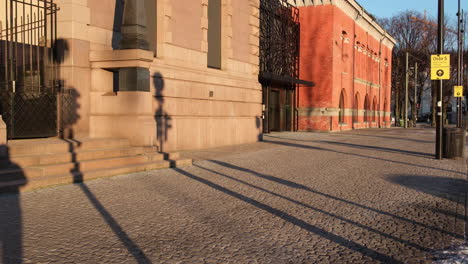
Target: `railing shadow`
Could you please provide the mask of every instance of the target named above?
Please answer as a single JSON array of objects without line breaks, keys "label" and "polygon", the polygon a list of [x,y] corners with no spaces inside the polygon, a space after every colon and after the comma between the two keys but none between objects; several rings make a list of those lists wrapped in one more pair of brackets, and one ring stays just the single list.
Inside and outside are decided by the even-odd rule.
[{"label": "railing shadow", "polygon": [[377,234],[384,237],[417,249],[428,253],[431,249],[424,247],[420,245],[407,240],[402,239],[388,234],[374,228],[361,224],[357,222],[344,217],[324,210],[285,196],[266,189],[236,178],[199,165],[193,165],[196,167],[200,168],[209,172],[231,180],[240,183],[258,190],[272,195],[283,199],[295,204],[309,209],[320,213],[339,220],[350,224],[355,226]]},{"label": "railing shadow", "polygon": [[[457,171],[439,168],[426,166],[407,162],[393,160],[366,155],[346,152],[315,146],[299,144],[290,142],[278,141],[272,140],[265,137],[263,141],[267,143],[280,145],[288,147],[293,147],[307,149],[323,151],[352,156],[381,161],[398,164],[403,165],[420,168],[436,170],[437,171],[453,173],[458,174],[465,175],[465,173]],[[292,139],[284,139],[291,141],[300,141],[310,143],[314,142]],[[283,139],[282,137],[277,139]]]},{"label": "railing shadow", "polygon": [[77,185],[82,191],[85,195],[91,204],[100,215],[113,232],[126,248],[128,252],[132,255],[136,262],[140,264],[147,264],[152,262],[149,259],[140,248],[129,236],[105,207],[93,193],[85,183],[83,183],[84,177],[83,173],[80,169],[80,163],[77,158],[77,154],[75,148],[75,144],[81,145],[81,142],[74,140],[68,140],[70,148],[69,150],[72,156],[72,161],[74,164],[73,168],[70,172],[73,176],[73,183]]},{"label": "railing shadow", "polygon": [[300,189],[322,196],[326,198],[341,202],[363,209],[376,213],[390,217],[405,222],[445,234],[458,238],[464,237],[458,234],[433,226],[422,223],[400,216],[384,211],[367,206],[335,196],[322,192],[313,189],[307,186],[300,184],[287,180],[264,174],[245,168],[237,166],[224,162],[216,160],[210,160],[209,162],[228,168],[239,171],[248,173],[254,176],[284,185],[291,188]]},{"label": "railing shadow", "polygon": [[433,155],[426,153],[422,152],[410,151],[399,149],[389,148],[376,146],[364,145],[341,142],[326,141],[322,140],[317,142],[322,143],[323,143],[340,146],[355,148],[360,149],[374,150],[384,152],[401,154],[419,157],[431,158]]},{"label": "railing shadow", "polygon": [[197,176],[179,168],[175,168],[174,170],[187,177],[223,193],[233,197],[258,208],[286,221],[311,233],[315,234],[351,250],[358,252],[375,260],[385,263],[403,263],[391,257],[368,248],[360,244],[329,232],[316,226],[310,224],[283,211],[277,209],[241,194],[228,189],[222,186]]}]

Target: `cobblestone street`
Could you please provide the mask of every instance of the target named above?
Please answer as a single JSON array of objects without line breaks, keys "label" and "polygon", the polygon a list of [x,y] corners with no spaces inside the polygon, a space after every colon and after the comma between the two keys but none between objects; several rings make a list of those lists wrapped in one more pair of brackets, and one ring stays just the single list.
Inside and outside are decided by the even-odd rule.
[{"label": "cobblestone street", "polygon": [[440,251],[464,243],[467,160],[437,160],[433,158],[435,133],[433,129],[400,129],[362,130],[339,133],[275,133],[264,136],[264,142],[241,146],[183,153],[195,160],[192,166],[125,175],[73,185],[61,186],[15,195],[0,195],[0,240],[4,263],[431,263]]}]

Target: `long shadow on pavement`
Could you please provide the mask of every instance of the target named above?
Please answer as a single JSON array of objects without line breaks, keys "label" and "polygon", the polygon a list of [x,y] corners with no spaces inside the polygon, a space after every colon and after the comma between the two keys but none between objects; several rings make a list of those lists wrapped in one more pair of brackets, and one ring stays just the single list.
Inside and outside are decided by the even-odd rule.
[{"label": "long shadow on pavement", "polygon": [[344,142],[331,141],[323,140],[303,140],[287,138],[278,137],[269,135],[268,137],[279,139],[309,143],[322,143],[341,146],[362,149],[377,150],[377,151],[393,153],[410,155],[413,156],[429,158],[433,157],[433,155],[428,153],[422,152],[411,151],[400,149],[389,148],[377,146],[363,145]]},{"label": "long shadow on pavement", "polygon": [[325,141],[321,140],[323,141],[318,141],[316,142],[347,147],[357,148],[360,149],[364,149],[375,150],[384,152],[402,154],[414,156],[419,157],[431,158],[433,155],[426,153],[422,152],[410,151],[399,149],[390,148],[375,146],[364,145],[341,142]]},{"label": "long shadow on pavement", "polygon": [[342,246],[358,252],[371,258],[386,263],[403,263],[389,256],[380,253],[355,242],[346,239],[310,224],[302,220],[290,215],[283,211],[277,209],[265,204],[233,191],[205,179],[192,174],[179,168],[173,169],[182,175],[199,182],[219,191],[245,202],[274,215],[292,224],[329,240]]},{"label": "long shadow on pavement", "polygon": [[419,143],[420,143],[434,144],[434,141],[417,139],[400,137],[385,136],[379,135],[373,135],[357,133],[354,133],[350,134],[345,134],[348,135],[364,137],[369,137],[383,139],[387,139],[405,141]]},{"label": "long shadow on pavement", "polygon": [[114,218],[107,210],[104,206],[96,197],[85,183],[83,183],[83,173],[80,168],[80,163],[77,159],[77,155],[74,144],[75,142],[78,146],[82,143],[74,139],[64,139],[69,145],[69,151],[71,154],[74,165],[70,172],[73,176],[73,183],[78,185],[90,202],[97,212],[99,212],[103,219],[111,229],[127,250],[139,264],[150,264],[151,262],[148,258],[135,242],[134,243],[129,236]]},{"label": "long shadow on pavement", "polygon": [[465,179],[461,179],[445,177],[438,177],[422,175],[403,175],[399,174],[397,175],[389,175],[387,179],[389,182],[410,188],[420,192],[426,193],[430,195],[449,200],[457,203],[464,204],[466,199],[466,195],[468,191],[468,183]]},{"label": "long shadow on pavement", "polygon": [[212,173],[229,179],[243,184],[245,185],[272,195],[281,198],[298,205],[312,210],[318,212],[347,223],[366,230],[380,235],[384,237],[417,249],[426,252],[430,252],[431,249],[424,247],[420,245],[407,240],[402,239],[388,234],[381,231],[368,226],[364,225],[341,216],[336,214],[331,213],[322,209],[318,208],[294,199],[285,196],[263,188],[225,174],[203,167],[199,165],[194,165],[194,166],[210,172]]},{"label": "long shadow on pavement", "polygon": [[449,200],[460,204],[463,209],[456,207],[456,210],[460,209],[464,212],[453,212],[437,209],[439,208],[431,208],[432,211],[445,214],[445,215],[453,217],[457,221],[459,220],[464,221],[465,229],[465,243],[468,243],[467,239],[468,233],[468,179],[457,178],[439,177],[420,175],[390,175],[388,179],[391,182],[403,186],[437,197]]},{"label": "long shadow on pavement", "polygon": [[[300,144],[288,142],[283,142],[265,139],[264,140],[265,143],[275,144],[289,147],[293,147],[300,148],[316,150],[331,152],[341,154],[370,159],[388,162],[398,164],[416,167],[420,168],[429,169],[445,172],[454,173],[464,175],[467,173],[462,172],[445,169],[432,167],[421,165],[405,162],[381,158],[360,154],[346,152],[314,146]],[[285,140],[301,141],[302,140],[286,139]],[[307,141],[303,141],[306,142],[311,143],[313,142]],[[283,139],[285,138],[280,138]]]},{"label": "long shadow on pavement", "polygon": [[316,194],[320,195],[324,197],[338,201],[380,214],[394,218],[415,225],[420,226],[425,228],[452,236],[458,238],[463,238],[463,236],[434,226],[430,226],[419,222],[396,215],[380,210],[370,207],[351,201],[325,193],[318,191],[304,185],[300,184],[287,180],[275,177],[270,175],[262,174],[252,170],[245,168],[237,166],[224,162],[216,160],[211,160],[209,161],[218,165],[248,173],[255,176],[268,180],[293,188],[300,189]]}]

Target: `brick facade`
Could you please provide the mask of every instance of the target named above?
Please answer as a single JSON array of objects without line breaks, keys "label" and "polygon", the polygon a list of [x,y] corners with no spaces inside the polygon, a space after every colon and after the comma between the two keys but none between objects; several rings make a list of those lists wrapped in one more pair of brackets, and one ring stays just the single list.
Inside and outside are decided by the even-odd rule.
[{"label": "brick facade", "polygon": [[301,40],[300,45],[300,78],[313,81],[316,85],[312,87],[298,87],[298,131],[336,131],[365,128],[384,127],[390,127],[391,75],[391,63],[392,49],[396,41],[384,31],[356,2],[351,0],[323,1],[319,4],[309,0],[300,5]]}]

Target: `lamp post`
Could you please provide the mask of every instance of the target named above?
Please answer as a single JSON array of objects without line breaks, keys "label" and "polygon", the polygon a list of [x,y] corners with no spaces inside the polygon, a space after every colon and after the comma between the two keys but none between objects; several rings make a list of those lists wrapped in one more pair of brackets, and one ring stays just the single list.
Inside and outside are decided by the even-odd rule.
[{"label": "lamp post", "polygon": [[[457,55],[458,59],[457,72],[457,85],[459,86],[463,85],[462,82],[462,50],[461,23],[462,20],[460,6],[460,0],[458,0],[458,10],[457,14],[458,20],[458,48]],[[462,113],[461,106],[462,102],[461,97],[457,97],[457,127],[460,128],[462,127]]]},{"label": "lamp post", "polygon": [[[437,104],[436,129],[436,141],[435,158],[441,160],[442,158],[442,144],[443,122],[443,115],[442,117],[443,109],[442,99],[443,93],[443,81],[441,80],[436,81],[438,86],[437,99]],[[443,54],[444,38],[444,0],[438,0],[438,41],[437,54]]]},{"label": "lamp post", "polygon": [[404,117],[404,128],[408,128],[407,118],[408,116],[408,112],[407,114],[408,108],[408,94],[409,76],[409,54],[410,53],[406,52],[406,56],[405,73],[406,71],[405,78],[405,92]]},{"label": "lamp post", "polygon": [[413,123],[414,127],[416,127],[417,111],[417,89],[418,71],[418,64],[416,61],[415,65],[414,70],[415,79],[414,77],[414,91],[413,108]]}]

